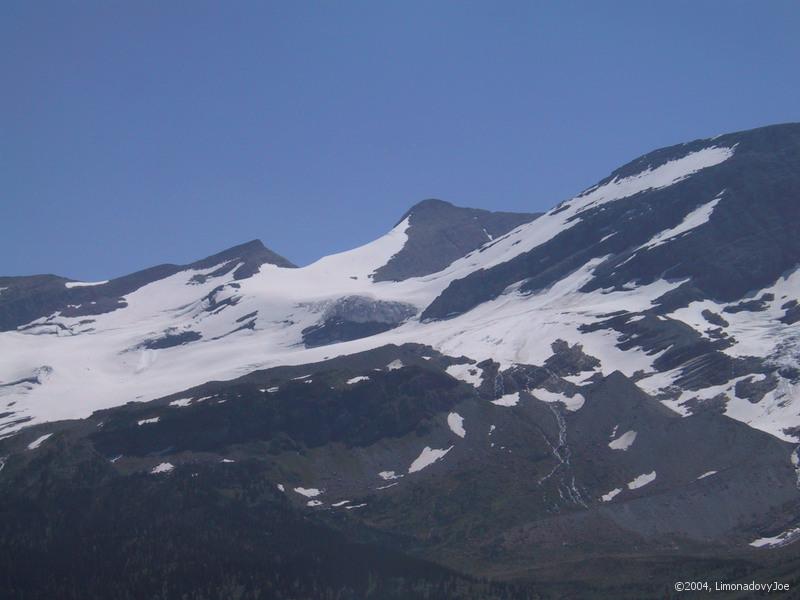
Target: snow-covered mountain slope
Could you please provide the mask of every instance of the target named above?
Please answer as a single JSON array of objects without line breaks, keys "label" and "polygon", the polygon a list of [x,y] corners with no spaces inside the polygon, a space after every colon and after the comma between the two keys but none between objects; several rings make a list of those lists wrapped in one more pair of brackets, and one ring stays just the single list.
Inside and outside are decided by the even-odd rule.
[{"label": "snow-covered mountain slope", "polygon": [[90,282],[75,281],[53,275],[43,275],[16,277],[0,277],[0,331],[13,330],[38,318],[48,316],[57,311],[65,316],[88,316],[116,310],[124,306],[124,297],[146,285],[182,271],[191,270],[203,270],[214,266],[213,276],[228,274],[235,280],[246,278],[257,272],[260,266],[267,263],[287,268],[294,268],[292,263],[268,249],[257,239],[187,265],[163,264],[108,281]]},{"label": "snow-covered mountain slope", "polygon": [[[476,364],[491,359],[501,371],[524,365],[544,365],[556,347],[580,345],[590,367],[566,375],[574,385],[618,370],[678,413],[715,410],[790,441],[800,432],[800,338],[796,330],[800,277],[800,125],[786,125],[721,136],[655,151],[625,166],[595,186],[537,218],[532,215],[493,217],[491,213],[444,207],[457,217],[425,225],[425,211],[408,213],[388,234],[362,247],[295,268],[264,248],[239,247],[185,267],[167,266],[104,283],[79,285],[56,277],[0,279],[0,372],[0,436],[36,423],[89,416],[94,410],[162,397],[211,380],[231,379],[255,370],[282,365],[300,365],[392,344],[423,343],[449,356],[465,356]],[[464,231],[464,245],[441,242],[446,249],[434,260],[424,260],[438,231],[453,237]],[[467,379],[481,376],[457,368],[450,374]]]}]

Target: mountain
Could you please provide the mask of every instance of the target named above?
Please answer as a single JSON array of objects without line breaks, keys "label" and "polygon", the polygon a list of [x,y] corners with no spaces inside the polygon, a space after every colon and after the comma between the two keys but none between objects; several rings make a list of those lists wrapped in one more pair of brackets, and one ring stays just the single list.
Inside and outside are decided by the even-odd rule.
[{"label": "mountain", "polygon": [[[19,596],[77,596],[86,563],[114,573],[125,558],[107,536],[136,551],[130,579],[94,578],[88,597],[121,596],[126,580],[137,586],[134,595],[174,597],[253,597],[269,588],[275,597],[629,598],[668,597],[674,579],[773,580],[800,583],[800,429],[800,124],[786,124],[698,140],[648,153],[544,214],[493,213],[429,199],[411,208],[385,237],[298,269],[256,241],[185,266],[166,265],[98,284],[83,284],[52,276],[0,279],[0,504],[7,508],[0,534],[5,586]],[[340,546],[370,562],[369,569],[351,569],[333,549]],[[58,565],[50,576],[29,565]],[[193,541],[188,548],[172,547],[182,535]]]},{"label": "mountain", "polygon": [[397,225],[407,221],[406,234],[409,238],[400,251],[391,257],[387,263],[376,270],[373,276],[373,281],[399,281],[438,272],[459,258],[517,227],[535,219],[540,213],[519,213],[497,212],[457,207],[443,200],[429,199],[417,204],[404,214]]},{"label": "mountain", "polygon": [[621,289],[631,280],[640,285],[667,278],[687,281],[672,292],[672,301],[663,300],[664,311],[687,305],[689,300],[735,301],[752,292],[769,286],[784,273],[795,268],[800,249],[800,239],[797,235],[797,198],[800,193],[797,165],[800,160],[800,127],[778,126],[754,131],[718,136],[711,147],[705,139],[659,150],[631,162],[576,198],[561,204],[547,216],[556,234],[515,255],[512,259],[451,282],[446,291],[425,310],[428,317],[439,317],[465,311],[497,296],[510,285],[525,280],[523,292],[536,293],[558,281],[591,258],[609,256],[594,269],[593,278],[582,290]]},{"label": "mountain", "polygon": [[56,313],[72,317],[88,316],[106,313],[125,306],[124,296],[132,293],[147,285],[184,271],[200,271],[215,267],[209,275],[199,275],[197,281],[208,276],[215,277],[231,274],[233,281],[247,278],[257,273],[262,265],[269,264],[285,268],[296,268],[291,262],[265,247],[261,241],[253,240],[187,265],[163,264],[108,281],[94,282],[80,282],[53,275],[41,275],[17,277],[0,277],[0,331],[10,331],[37,319]]}]

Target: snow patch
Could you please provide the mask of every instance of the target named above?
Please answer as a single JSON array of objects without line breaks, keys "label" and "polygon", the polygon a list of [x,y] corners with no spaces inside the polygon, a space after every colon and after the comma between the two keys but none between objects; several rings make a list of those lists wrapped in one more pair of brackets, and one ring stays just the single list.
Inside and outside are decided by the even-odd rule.
[{"label": "snow patch", "polygon": [[110,280],[102,280],[104,281],[93,282],[89,282],[69,281],[64,284],[66,288],[71,288],[86,287],[97,286],[106,284]]},{"label": "snow patch", "polygon": [[449,427],[452,432],[462,438],[466,437],[465,436],[466,432],[463,426],[464,418],[455,412],[450,412],[447,418],[447,422]]},{"label": "snow patch", "polygon": [[144,419],[138,421],[137,424],[140,426],[147,424],[150,424],[159,422],[160,418],[161,417],[154,417],[150,418]]},{"label": "snow patch", "polygon": [[348,385],[352,385],[359,382],[368,380],[371,378],[368,376],[363,375],[361,376],[357,376],[350,379],[346,381],[347,386]]},{"label": "snow patch", "polygon": [[718,471],[714,470],[712,470],[698,476],[695,480],[700,480],[711,476],[717,474]]},{"label": "snow patch", "polygon": [[576,394],[571,397],[564,395],[566,394],[551,392],[543,388],[538,388],[531,391],[535,397],[545,402],[553,403],[554,402],[560,402],[564,404],[567,410],[569,410],[573,412],[578,410],[585,404],[585,398],[580,394]]},{"label": "snow patch", "polygon": [[28,444],[27,448],[30,450],[34,450],[41,446],[41,444],[53,435],[52,433],[48,433],[41,436],[29,444]]},{"label": "snow patch", "polygon": [[686,233],[708,222],[714,209],[723,196],[721,192],[716,198],[694,210],[687,215],[680,224],[676,226],[661,232],[637,250],[650,250],[659,246],[665,244]]},{"label": "snow patch", "polygon": [[764,547],[772,548],[784,546],[794,542],[800,539],[800,528],[793,528],[772,537],[763,537],[750,542],[750,546],[759,548]]},{"label": "snow patch", "polygon": [[404,476],[402,475],[396,475],[395,471],[382,471],[377,475],[386,481],[398,479]]},{"label": "snow patch", "polygon": [[174,468],[173,464],[168,462],[164,462],[159,464],[150,471],[151,474],[159,474],[171,472]]},{"label": "snow patch", "polygon": [[622,491],[622,489],[620,488],[616,488],[601,496],[602,501],[604,502],[608,502],[610,501]]},{"label": "snow patch", "polygon": [[466,382],[476,388],[480,386],[482,382],[483,370],[475,365],[470,364],[456,364],[448,366],[445,370],[447,373],[453,377]]},{"label": "snow patch", "polygon": [[519,392],[513,392],[515,393],[507,394],[502,396],[498,399],[491,401],[493,405],[494,404],[498,406],[509,407],[513,407],[518,405],[520,398]]},{"label": "snow patch", "polygon": [[315,497],[323,493],[319,489],[313,488],[294,487],[294,491],[299,494],[311,498]]},{"label": "snow patch", "polygon": [[418,457],[413,461],[408,470],[408,474],[420,471],[441,459],[454,447],[452,446],[446,449],[433,449],[427,446],[426,446]]},{"label": "snow patch", "polygon": [[608,447],[614,450],[618,450],[627,451],[637,438],[637,432],[633,430],[629,430],[614,440],[608,443]]},{"label": "snow patch", "polygon": [[656,479],[656,472],[655,470],[649,473],[640,475],[635,478],[626,485],[630,490],[637,489],[649,484]]},{"label": "snow patch", "polygon": [[192,398],[181,398],[183,399],[178,399],[170,402],[168,406],[179,407],[184,407],[189,406],[192,401]]}]

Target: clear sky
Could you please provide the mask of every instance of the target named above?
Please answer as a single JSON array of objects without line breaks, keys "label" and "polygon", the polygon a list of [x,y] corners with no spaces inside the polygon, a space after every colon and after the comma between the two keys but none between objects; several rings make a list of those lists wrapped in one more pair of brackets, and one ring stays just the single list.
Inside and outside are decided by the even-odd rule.
[{"label": "clear sky", "polygon": [[255,237],[298,264],[369,241],[389,229],[411,204],[435,196],[460,205],[512,211],[542,211],[599,180],[619,165],[657,147],[767,124],[800,120],[800,3],[775,1],[591,1],[587,2],[303,1],[257,2],[4,0],[0,10],[0,275],[55,273],[85,280],[104,279],[163,262],[186,263]]}]

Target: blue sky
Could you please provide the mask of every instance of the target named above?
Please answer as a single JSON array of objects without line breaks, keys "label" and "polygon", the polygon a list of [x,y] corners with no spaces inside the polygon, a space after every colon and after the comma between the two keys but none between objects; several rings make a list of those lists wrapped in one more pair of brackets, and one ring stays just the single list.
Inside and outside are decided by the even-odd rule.
[{"label": "blue sky", "polygon": [[599,180],[619,165],[657,147],[766,124],[800,120],[800,9],[796,2],[688,1],[497,2],[391,1],[342,2],[6,1],[0,5],[0,192],[0,275],[55,273],[81,279],[104,279],[163,262],[189,262],[254,237],[298,264],[369,241],[389,229],[411,204],[435,196],[460,205],[512,211],[542,211]]}]

